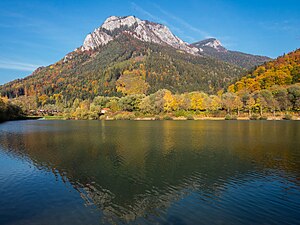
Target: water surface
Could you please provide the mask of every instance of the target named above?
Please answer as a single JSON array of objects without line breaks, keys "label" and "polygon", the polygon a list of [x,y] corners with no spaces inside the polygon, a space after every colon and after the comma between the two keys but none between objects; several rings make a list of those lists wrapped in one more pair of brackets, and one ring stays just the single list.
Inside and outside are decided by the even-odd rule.
[{"label": "water surface", "polygon": [[300,224],[300,123],[296,121],[19,121],[0,124],[0,224],[126,224]]}]

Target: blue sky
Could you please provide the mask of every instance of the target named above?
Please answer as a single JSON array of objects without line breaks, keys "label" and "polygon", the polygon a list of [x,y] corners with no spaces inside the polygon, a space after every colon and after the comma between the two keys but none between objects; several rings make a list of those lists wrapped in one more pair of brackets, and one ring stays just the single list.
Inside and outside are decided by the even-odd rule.
[{"label": "blue sky", "polygon": [[176,1],[163,0],[159,1],[115,0],[106,1],[62,0],[25,0],[0,0],[0,84],[29,75],[36,67],[51,64],[59,60],[67,53],[80,46],[88,33],[99,27],[108,16],[115,15],[119,16],[134,15],[140,18],[162,23],[168,26],[174,33],[185,41],[190,43],[210,37],[216,37],[229,49],[254,54],[276,57],[300,47],[300,0],[214,0],[198,1],[194,0]]}]

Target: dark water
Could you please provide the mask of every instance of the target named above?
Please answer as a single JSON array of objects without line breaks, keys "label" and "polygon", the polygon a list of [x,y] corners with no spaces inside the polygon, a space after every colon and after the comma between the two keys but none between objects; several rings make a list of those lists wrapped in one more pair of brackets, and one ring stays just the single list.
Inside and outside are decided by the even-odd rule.
[{"label": "dark water", "polygon": [[0,124],[0,224],[73,224],[186,224],[300,224],[300,123],[295,121],[129,121],[21,121]]}]

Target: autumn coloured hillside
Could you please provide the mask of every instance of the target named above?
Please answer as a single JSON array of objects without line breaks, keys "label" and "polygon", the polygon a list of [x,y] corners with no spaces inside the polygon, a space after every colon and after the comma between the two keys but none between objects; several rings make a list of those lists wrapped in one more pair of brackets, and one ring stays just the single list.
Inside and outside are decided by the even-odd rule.
[{"label": "autumn coloured hillside", "polygon": [[10,120],[14,120],[24,118],[24,115],[21,108],[19,106],[12,104],[11,103],[7,98],[0,98],[0,123],[4,121]]},{"label": "autumn coloured hillside", "polygon": [[[28,114],[37,114],[41,112],[48,112],[63,115],[67,118],[82,119],[98,119],[102,108],[109,108],[111,113],[123,112],[138,113],[153,115],[164,113],[191,114],[206,112],[212,114],[245,112],[251,115],[259,112],[261,117],[263,113],[290,112],[300,112],[300,49],[268,62],[270,58],[229,51],[221,45],[220,41],[212,38],[190,45],[177,37],[165,26],[147,21],[143,21],[133,16],[123,17],[111,16],[105,21],[102,26],[87,35],[82,45],[54,64],[39,68],[29,76],[0,86],[0,97],[4,97],[20,107]],[[247,74],[247,69],[257,66],[252,71]]]},{"label": "autumn coloured hillside", "polygon": [[13,81],[0,87],[0,92],[2,96],[13,98],[20,96],[32,96],[49,98],[53,98],[58,95],[63,96],[65,102],[73,101],[76,98],[83,99],[92,99],[96,96],[102,95],[107,96],[116,96],[132,94],[147,94],[152,93],[164,88],[181,93],[189,91],[201,90],[210,93],[216,93],[218,90],[227,86],[242,75],[246,71],[239,67],[207,57],[193,55],[177,49],[168,46],[151,43],[143,42],[125,34],[102,47],[93,50],[83,51],[79,50],[72,52],[56,63],[52,65],[38,69],[32,75],[22,79]]},{"label": "autumn coloured hillside", "polygon": [[264,89],[270,89],[275,85],[284,86],[294,84],[300,82],[300,48],[290,53],[277,58],[277,59],[266,63],[262,65],[257,67],[254,71],[250,73],[234,84],[230,85],[228,89],[229,91],[234,92],[247,91],[252,92]]}]

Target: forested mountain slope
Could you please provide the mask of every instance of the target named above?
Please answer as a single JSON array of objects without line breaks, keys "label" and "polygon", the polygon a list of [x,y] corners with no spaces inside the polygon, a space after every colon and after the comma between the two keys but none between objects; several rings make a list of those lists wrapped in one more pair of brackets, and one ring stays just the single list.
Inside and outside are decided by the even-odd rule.
[{"label": "forested mountain slope", "polygon": [[200,50],[187,44],[171,33],[165,26],[146,21],[142,21],[134,17],[109,17],[102,26],[87,36],[82,46],[67,55],[55,64],[37,69],[33,74],[23,79],[15,80],[0,87],[1,96],[12,98],[20,96],[34,96],[38,98],[62,98],[65,103],[76,99],[91,99],[99,95],[109,96],[147,93],[153,93],[160,89],[165,88],[178,93],[197,90],[213,93],[226,86],[241,77],[246,71],[239,67],[200,54]]},{"label": "forested mountain slope", "polygon": [[212,57],[228,63],[242,67],[242,68],[251,69],[264,63],[271,60],[271,58],[264,56],[253,55],[240,52],[236,51],[232,51],[227,49],[223,47],[220,41],[214,38],[210,38],[202,41],[197,42],[192,44],[192,46],[196,47],[202,50],[201,54],[204,55],[210,56]]},{"label": "forested mountain slope", "polygon": [[247,75],[243,77],[238,81],[229,87],[229,90],[237,92],[245,90],[252,92],[259,90],[272,88],[274,85],[283,86],[294,84],[300,82],[300,48],[290,53],[284,55],[274,60],[257,67],[257,68]]}]

